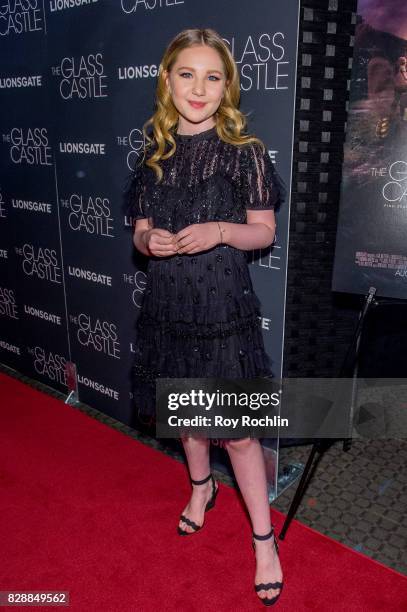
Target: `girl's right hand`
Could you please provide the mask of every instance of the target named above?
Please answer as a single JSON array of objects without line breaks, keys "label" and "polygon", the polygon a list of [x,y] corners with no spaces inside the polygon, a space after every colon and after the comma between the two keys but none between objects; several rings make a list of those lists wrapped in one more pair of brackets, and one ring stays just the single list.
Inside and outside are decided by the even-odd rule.
[{"label": "girl's right hand", "polygon": [[167,257],[177,253],[177,249],[173,241],[173,234],[167,230],[163,229],[153,228],[152,229],[146,230],[143,235],[143,242],[152,255],[160,257]]}]

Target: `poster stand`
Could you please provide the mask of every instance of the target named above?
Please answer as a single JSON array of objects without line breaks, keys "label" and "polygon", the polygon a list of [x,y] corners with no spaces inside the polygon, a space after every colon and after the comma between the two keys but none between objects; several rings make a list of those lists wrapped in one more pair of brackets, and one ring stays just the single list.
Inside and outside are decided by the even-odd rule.
[{"label": "poster stand", "polygon": [[[379,305],[379,302],[375,301],[376,287],[370,287],[369,292],[365,295],[365,299],[363,307],[360,312],[358,322],[340,370],[339,378],[346,377],[347,372],[352,372],[353,381],[352,386],[351,403],[349,415],[349,438],[330,438],[316,439],[314,442],[306,463],[305,467],[289,509],[281,531],[279,535],[280,540],[284,539],[290,524],[296,513],[311,480],[325,452],[335,443],[341,440],[343,441],[343,451],[346,452],[350,450],[351,446],[355,404],[357,393],[357,383],[362,333],[366,316],[372,305]],[[353,353],[353,358],[351,364],[347,363]]]}]

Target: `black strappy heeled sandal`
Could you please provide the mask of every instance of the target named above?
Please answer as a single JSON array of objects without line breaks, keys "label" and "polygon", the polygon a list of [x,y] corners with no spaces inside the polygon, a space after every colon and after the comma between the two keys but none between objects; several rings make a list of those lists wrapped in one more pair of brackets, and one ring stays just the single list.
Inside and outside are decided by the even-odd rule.
[{"label": "black strappy heeled sandal", "polygon": [[[280,592],[275,596],[271,598],[259,598],[264,605],[268,606],[273,605],[277,601],[281,594],[283,587],[283,582],[275,582],[273,583],[263,583],[255,584],[255,589],[256,593],[262,590],[275,589],[280,589]],[[273,526],[269,534],[263,535],[258,535],[253,532],[253,536],[252,545],[255,551],[255,539],[263,541],[273,537],[274,541],[275,548],[278,556],[278,544],[274,532],[274,528]]]},{"label": "black strappy heeled sandal", "polygon": [[[212,478],[212,494],[205,507],[205,512],[209,510],[214,507],[219,488],[215,486],[215,481],[213,475],[209,474],[205,479],[199,481],[191,479],[191,483],[195,485],[202,485],[206,483]],[[178,527],[178,535],[191,535],[195,533],[201,529],[203,525],[199,526],[193,521],[186,517],[185,515],[181,514],[179,519],[183,521],[195,530],[191,532],[183,530],[179,525]]]}]

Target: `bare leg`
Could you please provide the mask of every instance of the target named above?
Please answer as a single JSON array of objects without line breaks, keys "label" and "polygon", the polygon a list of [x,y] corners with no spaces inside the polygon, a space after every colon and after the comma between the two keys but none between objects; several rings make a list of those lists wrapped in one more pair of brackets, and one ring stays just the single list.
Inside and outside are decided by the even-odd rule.
[{"label": "bare leg", "polygon": [[[264,458],[262,447],[257,439],[245,438],[246,439],[228,440],[226,445],[233,468],[235,476],[250,516],[254,533],[262,536],[271,531],[271,523]],[[255,583],[282,582],[282,572],[280,562],[273,543],[273,538],[265,541],[256,541],[256,572]],[[270,598],[279,594],[279,589],[260,590],[258,594],[260,598]]]},{"label": "bare leg", "polygon": [[[190,436],[182,438],[182,441],[187,459],[190,475],[193,480],[202,480],[207,477],[210,472],[209,451],[209,440],[206,438],[195,438]],[[182,513],[188,518],[199,525],[203,525],[206,503],[210,499],[212,492],[212,484],[210,480],[202,485],[192,485],[192,497]],[[179,526],[185,531],[192,532],[195,530],[183,521],[179,521]]]}]

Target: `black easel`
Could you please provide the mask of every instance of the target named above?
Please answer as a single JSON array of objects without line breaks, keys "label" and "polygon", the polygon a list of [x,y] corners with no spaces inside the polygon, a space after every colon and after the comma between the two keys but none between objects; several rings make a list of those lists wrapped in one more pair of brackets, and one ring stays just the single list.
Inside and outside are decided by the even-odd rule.
[{"label": "black easel", "polygon": [[[373,299],[376,293],[376,288],[370,287],[368,294],[365,297],[365,301],[362,309],[360,312],[358,322],[353,337],[346,354],[338,378],[346,377],[346,372],[351,371],[353,380],[349,424],[349,437],[344,439],[327,438],[315,440],[293,499],[288,512],[282,529],[279,536],[279,540],[283,540],[290,524],[293,519],[302,500],[309,483],[323,455],[332,445],[338,441],[343,440],[343,449],[345,452],[351,449],[351,440],[355,401],[357,389],[357,382],[361,336],[366,315],[372,305]],[[353,360],[350,366],[347,363],[352,353],[354,350]]]}]

